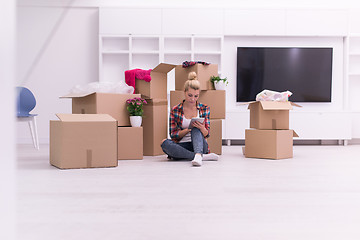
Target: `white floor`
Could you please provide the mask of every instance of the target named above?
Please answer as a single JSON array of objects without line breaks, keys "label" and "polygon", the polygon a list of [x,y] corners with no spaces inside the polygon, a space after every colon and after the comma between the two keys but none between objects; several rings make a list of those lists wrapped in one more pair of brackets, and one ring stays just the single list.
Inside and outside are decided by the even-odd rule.
[{"label": "white floor", "polygon": [[232,239],[257,240],[320,240],[360,240],[360,145],[342,146],[294,146],[294,159],[278,160],[247,159],[242,156],[241,146],[223,146],[223,154],[218,162],[205,162],[201,168],[192,168],[189,162],[168,162],[164,156],[154,157],[146,157],[142,160],[119,161],[118,168],[69,170],[60,170],[49,165],[48,146],[42,145],[39,152],[28,145],[20,145],[18,149],[18,240],[102,240],[178,240]]}]

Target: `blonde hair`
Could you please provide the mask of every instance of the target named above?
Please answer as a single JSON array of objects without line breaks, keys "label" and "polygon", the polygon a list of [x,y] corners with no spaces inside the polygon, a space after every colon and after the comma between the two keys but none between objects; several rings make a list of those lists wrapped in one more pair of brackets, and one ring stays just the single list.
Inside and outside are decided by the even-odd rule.
[{"label": "blonde hair", "polygon": [[190,88],[195,90],[199,90],[200,88],[200,83],[197,79],[197,75],[196,72],[190,72],[188,75],[188,79],[185,83],[184,86],[184,90],[186,93],[189,89]]}]

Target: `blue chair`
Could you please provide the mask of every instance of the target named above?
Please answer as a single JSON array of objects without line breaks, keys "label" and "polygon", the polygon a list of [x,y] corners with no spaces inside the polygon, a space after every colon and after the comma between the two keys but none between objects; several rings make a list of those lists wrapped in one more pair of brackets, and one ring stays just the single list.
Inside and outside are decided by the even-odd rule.
[{"label": "blue chair", "polygon": [[37,114],[30,114],[30,110],[31,111],[35,108],[36,104],[36,100],[33,94],[28,88],[22,87],[16,87],[17,105],[17,120],[20,122],[28,122],[32,138],[33,144],[36,149],[39,149],[39,144],[37,128],[36,119]]}]

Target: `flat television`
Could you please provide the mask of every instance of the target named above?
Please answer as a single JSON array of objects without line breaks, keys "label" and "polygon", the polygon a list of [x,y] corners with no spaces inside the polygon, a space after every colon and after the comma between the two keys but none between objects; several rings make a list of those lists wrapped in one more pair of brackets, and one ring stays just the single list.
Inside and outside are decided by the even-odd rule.
[{"label": "flat television", "polygon": [[293,94],[289,99],[294,102],[331,102],[332,72],[332,64],[333,48],[308,48],[286,47],[237,47],[237,102],[245,102],[255,100],[256,94],[266,89],[280,92],[290,90]]}]

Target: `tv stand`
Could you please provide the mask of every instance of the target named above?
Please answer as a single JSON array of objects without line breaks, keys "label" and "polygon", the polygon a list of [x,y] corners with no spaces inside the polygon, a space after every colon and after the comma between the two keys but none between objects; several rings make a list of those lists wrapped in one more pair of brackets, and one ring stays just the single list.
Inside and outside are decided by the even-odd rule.
[{"label": "tv stand", "polygon": [[[308,112],[294,111],[290,113],[290,128],[296,131],[299,136],[296,140],[318,140],[322,141],[333,140],[338,141],[338,145],[347,145],[348,141],[352,139],[352,117],[350,112],[338,111],[340,112]],[[226,119],[224,125],[224,133],[223,139],[226,140],[227,145],[231,145],[232,140],[245,140],[245,129],[249,129],[249,110],[235,111],[227,111]]]}]

